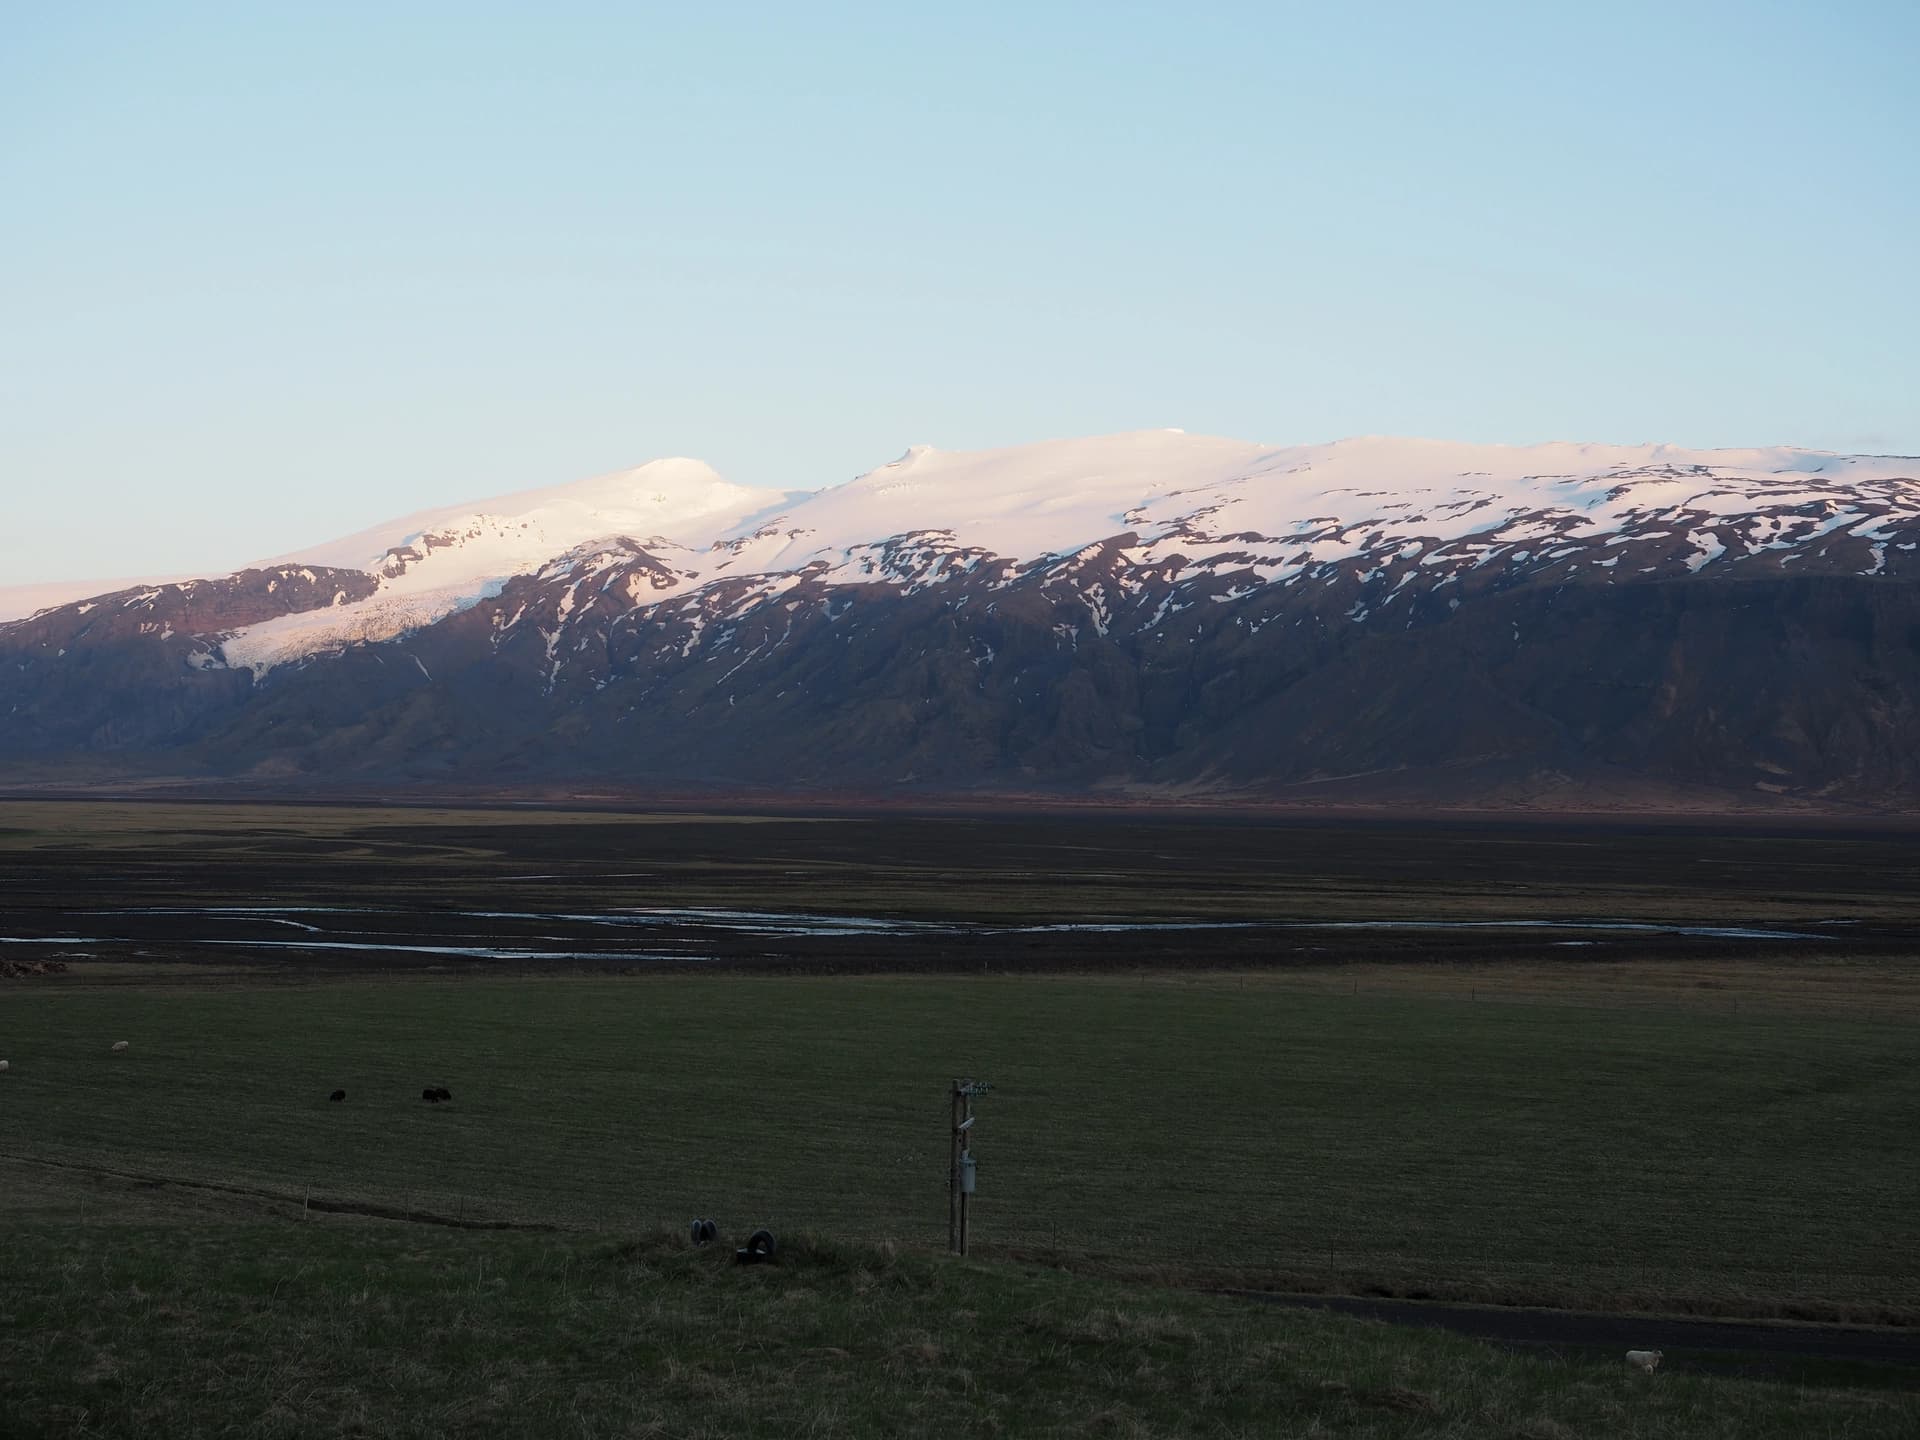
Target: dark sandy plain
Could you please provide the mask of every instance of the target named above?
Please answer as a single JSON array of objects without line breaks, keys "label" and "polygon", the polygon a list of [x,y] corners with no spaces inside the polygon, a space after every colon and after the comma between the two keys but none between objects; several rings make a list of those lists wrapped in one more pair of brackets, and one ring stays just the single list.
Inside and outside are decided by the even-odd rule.
[{"label": "dark sandy plain", "polygon": [[1897,956],[1920,953],[1920,831],[1898,822],[1684,822],[1160,816],[1137,813],[774,813],[93,802],[0,801],[0,958],[58,958],[103,981],[160,966],[312,974],[416,969],[535,973],[683,968],[850,972],[1325,966],[1357,961],[1430,964],[1783,954]]}]

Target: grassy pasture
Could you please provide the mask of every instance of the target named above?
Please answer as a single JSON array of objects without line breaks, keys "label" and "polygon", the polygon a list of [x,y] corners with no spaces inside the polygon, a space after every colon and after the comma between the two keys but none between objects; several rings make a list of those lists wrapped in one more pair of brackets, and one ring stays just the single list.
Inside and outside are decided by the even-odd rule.
[{"label": "grassy pasture", "polygon": [[292,1440],[338,1437],[787,1437],[800,1435],[1173,1436],[1513,1437],[1524,1440],[1800,1440],[1808,1436],[1907,1437],[1920,1425],[1920,1394],[1628,1371],[1616,1355],[1568,1360],[1509,1353],[1455,1337],[1006,1264],[948,1261],[877,1246],[791,1242],[779,1266],[739,1268],[714,1249],[695,1253],[670,1239],[480,1234],[337,1220],[303,1225],[201,1215],[197,1223],[14,1227],[0,1256],[0,1433],[11,1439],[233,1435]]},{"label": "grassy pasture", "polygon": [[[66,1224],[87,1214],[94,1170],[258,1190],[263,1213],[292,1214],[307,1195],[445,1215],[640,1233],[710,1213],[728,1224],[933,1247],[945,1239],[944,1087],[953,1074],[976,1074],[999,1087],[980,1104],[977,1238],[985,1255],[1051,1257],[1110,1272],[1279,1286],[1714,1313],[1911,1321],[1920,1320],[1920,1084],[1911,974],[1888,964],[1829,974],[1786,963],[1673,972],[1651,965],[1432,972],[1386,967],[1219,976],[344,980],[326,984],[160,987],[17,984],[0,996],[0,1163],[7,1225]],[[422,1104],[422,1085],[450,1086],[452,1106]]]},{"label": "grassy pasture", "polygon": [[[1920,1403],[1889,1375],[1808,1361],[1792,1386],[1513,1354],[1446,1336],[1263,1307],[1136,1282],[1157,1280],[1817,1319],[1920,1322],[1920,970],[1909,956],[1920,853],[1903,833],[984,817],[827,817],[0,801],[0,934],[120,934],[65,974],[0,983],[0,1436],[993,1434],[1692,1437],[1911,1436]],[[1654,921],[1856,923],[1862,943],[1758,946],[1594,937],[1568,950],[1541,936],[1321,933],[1290,947],[1094,936],[1061,967],[1059,940],[1000,966],[991,946],[934,962],[978,974],[514,976],[515,963],[438,976],[383,955],[328,966],[205,946],[209,922],[133,916],[120,906],[375,905],[390,933],[435,938],[461,909],[552,911],[691,904],[1000,920],[1627,916]],[[943,1260],[945,1084],[963,1072],[998,1084],[980,1106],[976,1259]],[[736,1237],[767,1223],[790,1242],[782,1267],[740,1270],[659,1236],[701,1213]],[[913,963],[906,941],[771,956],[804,969]],[[367,1219],[366,1210],[558,1228],[485,1231]],[[522,922],[516,944],[574,946],[555,916]],[[746,937],[724,953],[729,964],[787,943]]]}]

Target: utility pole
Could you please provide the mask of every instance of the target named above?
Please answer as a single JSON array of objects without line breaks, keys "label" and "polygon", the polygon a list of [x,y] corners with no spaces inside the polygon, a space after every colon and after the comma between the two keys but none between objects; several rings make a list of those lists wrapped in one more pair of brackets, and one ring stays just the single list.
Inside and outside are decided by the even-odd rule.
[{"label": "utility pole", "polygon": [[955,1079],[951,1091],[951,1131],[949,1189],[949,1249],[954,1254],[965,1255],[968,1249],[970,1200],[974,1189],[974,1164],[969,1148],[971,1128],[975,1120],[972,1110],[972,1098],[991,1091],[992,1085],[968,1079]]}]

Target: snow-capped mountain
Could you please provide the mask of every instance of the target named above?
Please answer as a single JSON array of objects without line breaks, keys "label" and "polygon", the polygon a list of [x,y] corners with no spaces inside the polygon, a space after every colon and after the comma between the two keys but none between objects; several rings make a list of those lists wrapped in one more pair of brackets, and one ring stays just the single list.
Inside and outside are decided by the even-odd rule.
[{"label": "snow-capped mountain", "polygon": [[[1515,768],[1537,776],[1622,772],[1666,783],[1854,796],[1913,766],[1894,755],[1920,689],[1913,645],[1886,647],[1920,572],[1920,461],[1785,449],[1715,450],[1563,444],[1509,447],[1371,438],[1289,448],[1155,431],[965,454],[920,447],[850,482],[811,494],[739,488],[693,460],[665,460],[595,479],[416,515],[214,580],[124,590],[0,625],[0,754],[151,751],[222,769],[455,773],[830,784],[1149,785],[1268,791],[1353,773]],[[1698,695],[1690,653],[1705,643],[1737,670],[1780,644],[1805,648],[1797,678],[1776,662],[1757,690]],[[1850,719],[1806,685],[1851,655],[1848,687],[1872,682]],[[103,650],[132,681],[75,693],[77,675],[97,680]]]},{"label": "snow-capped mountain", "polygon": [[548,559],[598,537],[637,536],[658,550],[679,550],[685,542],[703,543],[791,497],[731,484],[701,462],[676,457],[570,484],[506,495],[472,505],[420,512],[337,541],[270,560],[255,568],[296,565],[361,570],[375,577],[372,594],[315,611],[292,612],[227,635],[220,648],[220,660],[263,672],[275,665],[354,643],[382,640],[434,622],[497,592],[513,576],[536,570]]}]

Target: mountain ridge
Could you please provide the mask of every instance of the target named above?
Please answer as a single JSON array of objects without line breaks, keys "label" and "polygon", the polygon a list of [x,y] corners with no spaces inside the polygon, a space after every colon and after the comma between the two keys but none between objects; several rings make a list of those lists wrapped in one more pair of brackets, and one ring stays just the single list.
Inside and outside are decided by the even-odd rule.
[{"label": "mountain ridge", "polygon": [[[1367,435],[1316,445],[1275,447],[1160,429],[956,453],[917,443],[896,459],[839,485],[810,490],[756,490],[728,482],[703,462],[682,457],[667,457],[593,477],[420,510],[335,540],[248,562],[229,572],[99,581],[81,594],[82,581],[44,581],[0,588],[0,598],[45,592],[57,597],[41,609],[131,588],[289,564],[379,570],[397,551],[474,522],[523,520],[529,513],[563,506],[598,518],[572,527],[567,539],[541,532],[512,557],[518,565],[494,566],[495,575],[524,572],[572,545],[628,533],[673,540],[739,541],[753,528],[732,524],[743,516],[768,521],[784,509],[868,488],[897,489],[908,483],[900,473],[922,461],[988,463],[1066,450],[1128,446],[1169,436],[1184,444],[1223,448],[1241,459],[1373,453],[1404,470],[1408,455],[1424,453],[1456,459],[1533,457],[1560,463],[1612,457],[1613,466],[1716,462],[1722,469],[1791,471],[1788,460],[1874,465],[1905,473],[1920,469],[1920,458],[1891,455],[1852,455],[1787,446],[1705,449],[1654,443],[1640,445],[1576,442],[1506,445]],[[628,492],[655,491],[656,510],[665,502],[654,478],[675,475],[715,492],[720,504],[668,507],[665,514],[646,513]],[[34,611],[0,609],[0,624]]]},{"label": "mountain ridge", "polygon": [[231,775],[382,775],[423,784],[458,775],[664,783],[1274,793],[1354,775],[1500,777],[1502,794],[1547,793],[1609,774],[1627,789],[1694,787],[1855,805],[1914,790],[1920,714],[1920,461],[1774,447],[1715,451],[1564,444],[1515,448],[1370,438],[1291,448],[1149,430],[975,453],[922,448],[823,492],[749,491],[688,460],[411,516],[229,577],[73,603],[0,628],[0,764],[15,766],[82,754]]}]

